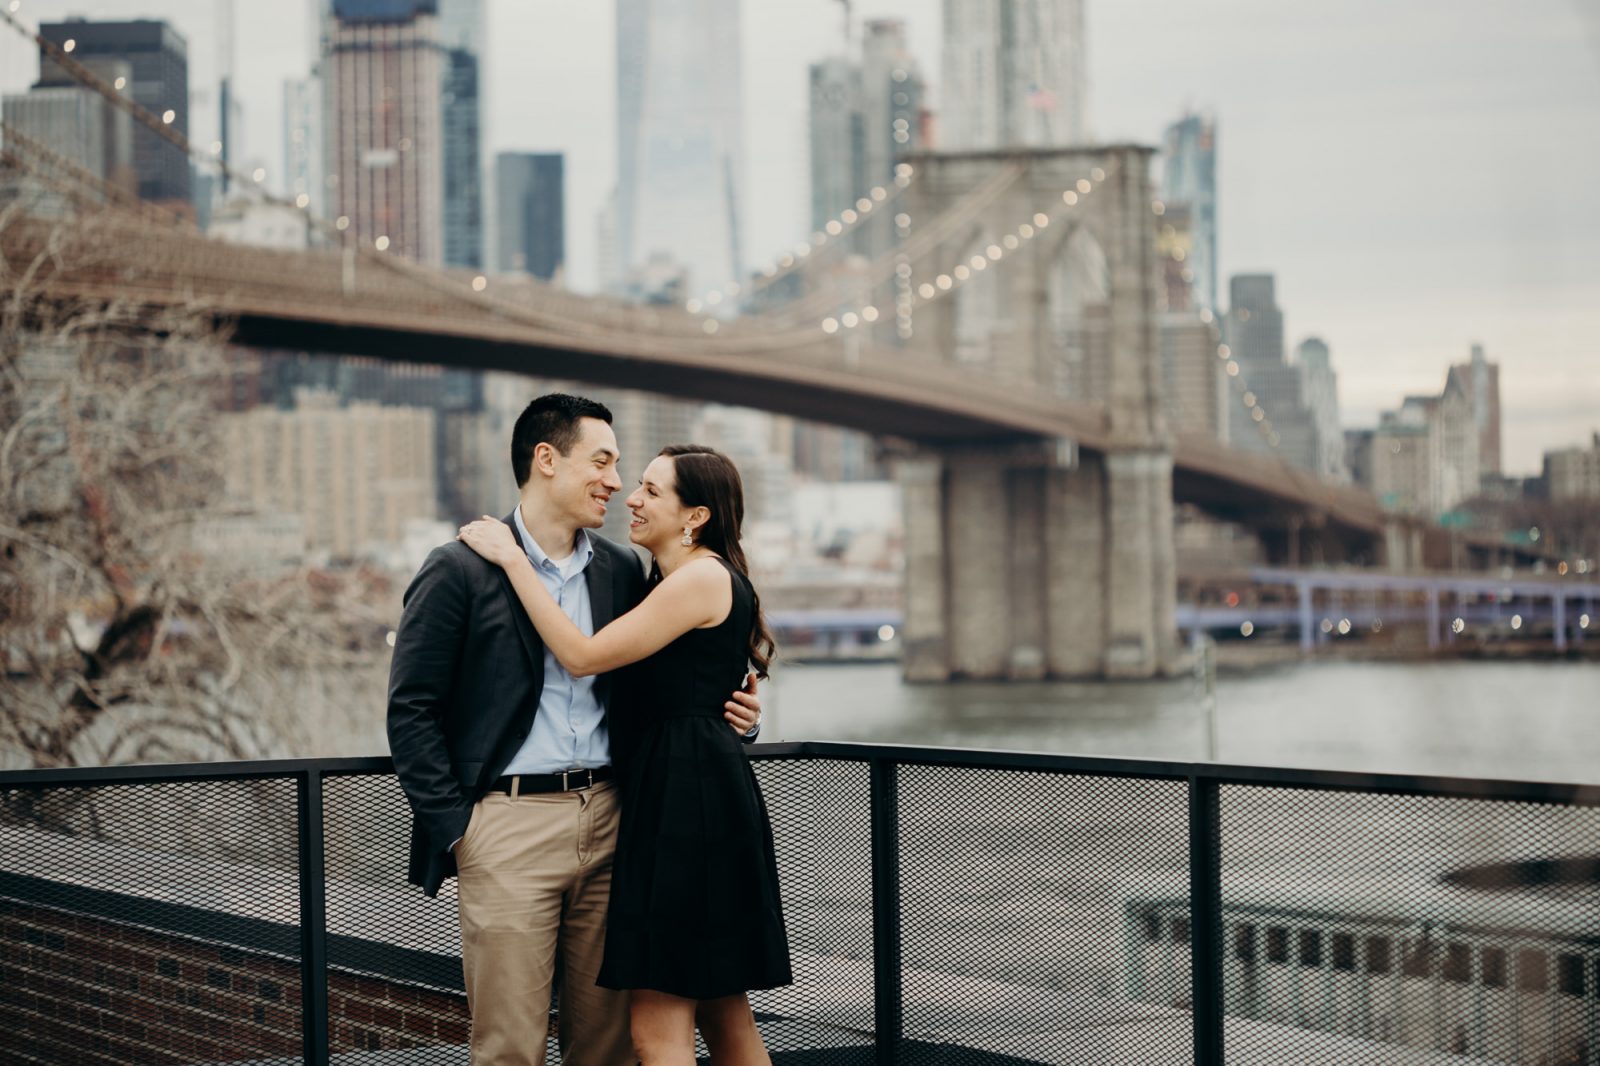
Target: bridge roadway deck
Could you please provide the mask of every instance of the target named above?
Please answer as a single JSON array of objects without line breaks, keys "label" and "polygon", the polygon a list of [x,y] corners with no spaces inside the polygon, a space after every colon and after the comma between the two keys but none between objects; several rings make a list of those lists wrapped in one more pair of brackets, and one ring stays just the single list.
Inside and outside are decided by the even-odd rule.
[{"label": "bridge roadway deck", "polygon": [[[135,320],[140,310],[189,306],[215,315],[239,344],[502,370],[740,405],[935,446],[978,444],[1052,445],[1064,440],[1091,454],[1138,442],[1117,442],[1104,406],[1044,394],[938,361],[914,350],[873,348],[862,335],[828,338],[820,329],[776,327],[758,317],[716,322],[672,308],[641,307],[567,293],[543,285],[494,282],[490,292],[473,292],[469,274],[449,274],[368,250],[279,250],[221,244],[188,229],[154,227],[107,213],[69,230],[38,220],[15,221],[0,230],[0,251],[11,263],[25,262],[52,246],[57,253],[37,281],[51,298],[119,303]],[[1278,460],[1236,450],[1203,436],[1183,436],[1174,442],[1175,498],[1230,516],[1259,520],[1263,514],[1312,514],[1328,524],[1366,535],[1382,534],[1386,518],[1375,497],[1361,489],[1327,484]]]}]

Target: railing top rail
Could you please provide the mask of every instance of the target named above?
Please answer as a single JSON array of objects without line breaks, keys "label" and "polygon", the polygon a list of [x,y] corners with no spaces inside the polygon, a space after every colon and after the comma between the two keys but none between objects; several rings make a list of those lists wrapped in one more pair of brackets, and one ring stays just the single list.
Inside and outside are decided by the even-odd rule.
[{"label": "railing top rail", "polygon": [[0,771],[0,789],[38,787],[93,785],[150,784],[182,781],[292,778],[313,771],[325,774],[368,774],[392,772],[393,762],[388,756],[342,758],[311,758],[158,764],[144,764]]},{"label": "railing top rail", "polygon": [[[1600,807],[1600,784],[1387,773],[1010,751],[867,743],[806,741],[760,744],[749,749],[756,759],[819,759],[972,769],[1211,782],[1221,784],[1542,803]],[[20,770],[0,771],[0,789],[151,784],[185,781],[283,779],[313,772],[333,776],[391,773],[394,765],[388,756],[330,759],[297,759]]]},{"label": "railing top rail", "polygon": [[973,769],[998,769],[1086,775],[1214,781],[1218,784],[1365,792],[1471,799],[1490,799],[1600,807],[1600,784],[1353,771],[1041,753],[860,743],[806,742],[799,745],[805,757],[863,761],[883,761]]}]

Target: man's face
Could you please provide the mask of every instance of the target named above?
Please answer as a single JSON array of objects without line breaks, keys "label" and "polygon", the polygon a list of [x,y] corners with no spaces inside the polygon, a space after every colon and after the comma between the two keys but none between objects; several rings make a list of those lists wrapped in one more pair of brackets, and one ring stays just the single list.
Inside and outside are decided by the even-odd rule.
[{"label": "man's face", "polygon": [[622,488],[617,466],[619,456],[617,442],[611,426],[600,419],[582,418],[579,422],[579,438],[566,456],[550,449],[555,472],[549,484],[551,505],[576,528],[597,528],[603,524],[611,495]]}]

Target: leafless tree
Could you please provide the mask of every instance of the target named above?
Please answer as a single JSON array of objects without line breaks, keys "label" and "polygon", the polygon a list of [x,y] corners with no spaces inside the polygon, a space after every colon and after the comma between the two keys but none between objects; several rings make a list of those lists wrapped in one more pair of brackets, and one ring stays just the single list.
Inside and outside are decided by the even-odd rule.
[{"label": "leafless tree", "polygon": [[253,757],[296,750],[295,679],[310,670],[369,664],[387,621],[360,574],[347,577],[305,570],[264,576],[203,542],[203,530],[224,508],[216,394],[226,369],[224,335],[207,308],[191,304],[158,311],[119,294],[120,258],[138,253],[125,239],[113,239],[92,214],[45,223],[14,206],[0,210],[0,664],[0,765],[52,767],[87,764]]}]

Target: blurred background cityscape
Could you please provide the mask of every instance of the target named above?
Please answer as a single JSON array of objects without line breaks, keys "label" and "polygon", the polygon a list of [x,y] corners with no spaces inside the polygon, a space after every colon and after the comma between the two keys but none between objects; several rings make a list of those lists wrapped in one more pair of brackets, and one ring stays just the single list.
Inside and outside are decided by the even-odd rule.
[{"label": "blurred background cityscape", "polygon": [[[0,765],[382,751],[383,677],[405,581],[459,522],[516,503],[506,450],[514,417],[540,391],[577,390],[611,405],[629,480],[664,443],[694,439],[724,449],[746,476],[748,546],[786,661],[768,691],[772,738],[848,737],[1592,780],[1600,689],[1600,277],[1593,260],[1600,229],[1600,16],[1577,2],[1355,5],[1308,13],[1242,0],[1211,9],[1056,0],[817,0],[760,7],[731,0],[634,0],[556,7],[491,0],[325,0],[270,6],[196,0],[4,0],[2,226],[70,225],[108,209],[162,213],[162,229],[239,249],[207,262],[255,269],[265,290],[297,274],[407,304],[405,284],[452,286],[490,315],[556,316],[573,352],[621,353],[599,369],[482,354],[469,325],[394,347],[325,329],[311,309],[286,327],[252,333],[248,308],[192,381],[131,411],[211,465],[184,502],[186,547],[119,578],[115,552],[147,549],[121,511],[161,497],[131,474],[103,509],[78,488],[53,505],[38,479],[106,486],[51,406],[145,387],[83,371],[96,329],[7,322],[7,728]],[[661,359],[792,335],[793,378],[664,382],[643,323],[657,323]],[[159,235],[95,252],[157,271]],[[251,657],[290,638],[261,635],[275,603],[306,655]],[[187,575],[216,572],[228,596],[156,594]],[[356,278],[376,256],[400,262],[392,283]],[[168,714],[173,689],[202,689],[189,718]],[[585,319],[645,341],[582,340]],[[974,384],[924,398],[953,367]],[[127,532],[97,541],[73,512]],[[613,505],[605,533],[626,540],[627,510]]]}]

